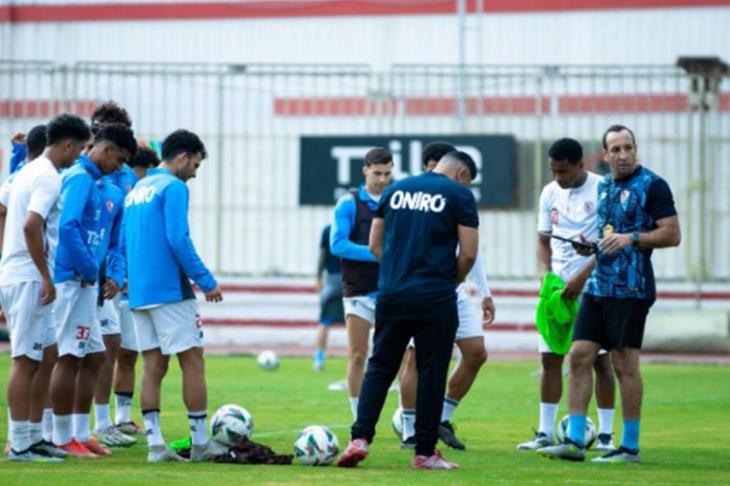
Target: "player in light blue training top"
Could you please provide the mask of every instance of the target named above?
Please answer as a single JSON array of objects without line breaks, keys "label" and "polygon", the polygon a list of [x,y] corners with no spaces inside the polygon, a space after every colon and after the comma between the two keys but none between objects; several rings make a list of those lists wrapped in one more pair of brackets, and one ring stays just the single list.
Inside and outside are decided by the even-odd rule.
[{"label": "player in light blue training top", "polygon": [[166,371],[170,355],[177,355],[183,373],[183,398],[187,408],[192,442],[191,458],[193,462],[210,460],[226,451],[224,447],[209,440],[206,426],[207,408],[207,391],[204,370],[202,330],[191,279],[201,288],[208,302],[222,301],[222,293],[215,279],[198,255],[189,234],[188,216],[189,194],[185,181],[193,177],[206,155],[205,147],[197,135],[185,130],[176,130],[163,141],[162,162],[158,168],[149,170],[147,177],[139,181],[125,199],[123,245],[127,259],[128,293],[140,349],[143,354],[144,370],[141,403],[149,449],[147,462],[179,461],[183,460],[165,444],[160,425],[160,386]]},{"label": "player in light blue training top", "polygon": [[[53,442],[76,456],[109,455],[109,451],[103,447],[90,434],[89,418],[95,383],[104,358],[105,349],[96,317],[97,285],[99,262],[98,252],[100,244],[110,230],[111,218],[101,217],[105,209],[98,183],[102,176],[114,172],[137,151],[133,131],[121,124],[113,124],[96,133],[93,144],[74,166],[64,174],[60,200],[61,212],[59,227],[59,241],[54,275],[58,296],[54,310],[57,329],[59,358],[54,368],[51,380],[51,400],[53,407]],[[121,279],[117,273],[117,281],[108,278],[102,285],[104,294],[112,296],[118,292]]]}]

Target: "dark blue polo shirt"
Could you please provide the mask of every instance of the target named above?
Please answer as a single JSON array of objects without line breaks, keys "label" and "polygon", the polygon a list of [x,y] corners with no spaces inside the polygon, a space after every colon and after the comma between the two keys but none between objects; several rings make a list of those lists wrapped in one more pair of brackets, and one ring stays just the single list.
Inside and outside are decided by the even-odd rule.
[{"label": "dark blue polo shirt", "polygon": [[457,225],[478,228],[478,215],[474,197],[469,189],[441,174],[429,172],[401,180],[388,187],[381,198],[375,217],[385,219],[385,229],[379,279],[377,313],[384,317],[414,317],[437,314],[448,309],[448,305],[455,305],[457,281],[456,250],[458,243]]}]

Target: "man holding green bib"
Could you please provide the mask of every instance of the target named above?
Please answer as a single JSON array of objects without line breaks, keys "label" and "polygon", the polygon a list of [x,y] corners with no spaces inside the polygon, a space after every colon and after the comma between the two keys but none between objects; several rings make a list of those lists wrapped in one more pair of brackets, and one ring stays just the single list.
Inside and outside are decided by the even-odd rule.
[{"label": "man holding green bib", "polygon": [[[564,138],[555,142],[548,151],[550,169],[554,180],[544,187],[540,197],[538,219],[538,263],[541,273],[542,289],[538,315],[560,317],[556,320],[538,317],[540,334],[539,343],[542,365],[540,412],[539,427],[532,439],[517,446],[517,450],[534,450],[554,444],[555,423],[562,391],[562,365],[572,339],[572,325],[577,309],[577,302],[594,265],[594,256],[580,256],[570,243],[549,237],[553,235],[578,241],[582,239],[593,241],[597,234],[597,187],[601,177],[586,170],[583,161],[583,149],[575,139]],[[596,446],[597,450],[609,451],[613,449],[612,430],[615,391],[614,376],[608,353],[601,351],[594,364],[596,375],[596,395],[598,407],[599,432]]]}]

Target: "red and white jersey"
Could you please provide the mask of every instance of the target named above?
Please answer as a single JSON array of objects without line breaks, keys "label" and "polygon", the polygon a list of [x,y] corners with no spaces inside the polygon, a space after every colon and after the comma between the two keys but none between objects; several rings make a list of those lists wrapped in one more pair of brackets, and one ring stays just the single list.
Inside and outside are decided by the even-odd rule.
[{"label": "red and white jersey", "polygon": [[[579,240],[581,236],[590,241],[596,239],[598,233],[596,208],[597,204],[597,187],[601,177],[589,171],[586,180],[580,187],[563,189],[554,181],[545,186],[540,195],[537,230],[541,232],[546,232],[575,240]],[[566,280],[585,267],[590,258],[577,254],[570,243],[565,242],[555,239],[551,239],[552,261],[552,271]]]}]

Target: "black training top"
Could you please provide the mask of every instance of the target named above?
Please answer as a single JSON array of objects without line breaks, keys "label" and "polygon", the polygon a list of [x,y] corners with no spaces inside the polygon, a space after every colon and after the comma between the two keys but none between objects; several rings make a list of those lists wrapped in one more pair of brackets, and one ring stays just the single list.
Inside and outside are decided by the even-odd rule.
[{"label": "black training top", "polygon": [[378,290],[378,315],[393,317],[414,317],[441,312],[449,304],[455,303],[457,281],[456,250],[458,243],[457,225],[478,228],[478,216],[474,196],[469,189],[441,174],[428,172],[420,175],[406,178],[391,185],[382,196],[375,217],[385,219],[385,229]]}]

